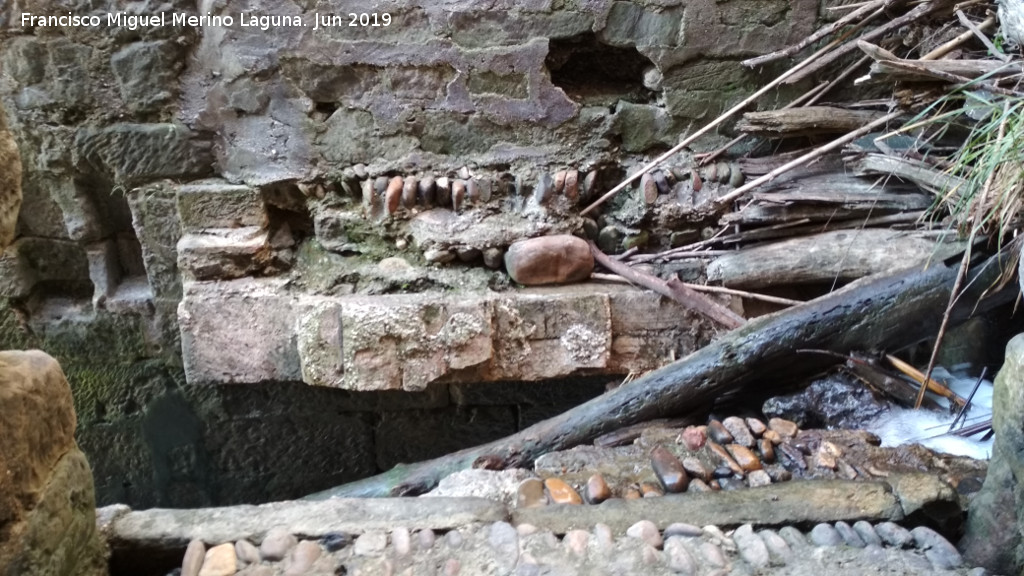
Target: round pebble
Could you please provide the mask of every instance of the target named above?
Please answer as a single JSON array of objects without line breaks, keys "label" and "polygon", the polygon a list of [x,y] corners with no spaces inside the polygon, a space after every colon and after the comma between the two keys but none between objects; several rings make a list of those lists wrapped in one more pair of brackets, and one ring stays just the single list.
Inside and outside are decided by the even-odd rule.
[{"label": "round pebble", "polygon": [[690,492],[706,492],[713,491],[709,484],[698,478],[693,478],[690,483],[688,490]]},{"label": "round pebble", "polygon": [[643,498],[654,498],[663,496],[664,492],[659,485],[652,482],[642,482],[640,488]]},{"label": "round pebble", "polygon": [[585,495],[586,501],[590,504],[598,504],[606,500],[612,496],[611,490],[603,476],[599,474],[594,474],[588,479],[585,490]]},{"label": "round pebble", "polygon": [[862,520],[853,523],[853,528],[867,545],[871,545],[882,546],[882,540],[875,531],[874,527],[869,522]]},{"label": "round pebble", "polygon": [[559,504],[582,504],[583,501],[579,494],[570,486],[559,478],[549,478],[544,481],[544,485],[550,497],[552,503]]},{"label": "round pebble", "polygon": [[547,498],[544,491],[544,482],[538,478],[528,478],[520,483],[517,488],[517,508],[532,508],[547,505]]},{"label": "round pebble", "polygon": [[724,426],[721,421],[715,420],[711,420],[706,427],[708,438],[718,444],[726,444],[733,443],[734,439],[732,435]]},{"label": "round pebble", "polygon": [[659,481],[666,491],[672,493],[684,492],[687,488],[690,479],[682,464],[676,456],[663,446],[659,444],[653,448],[650,455],[652,467]]},{"label": "round pebble", "polygon": [[697,458],[690,456],[683,458],[681,462],[684,470],[695,479],[699,479],[705,482],[712,480],[712,471]]},{"label": "round pebble", "polygon": [[743,472],[749,472],[763,469],[760,460],[754,452],[747,447],[739,444],[730,444],[725,447],[738,465],[739,465]]},{"label": "round pebble", "polygon": [[743,469],[736,461],[727,450],[716,442],[710,441],[707,444],[708,449],[732,470],[732,472],[739,475],[743,475],[744,471]]},{"label": "round pebble", "polygon": [[746,418],[745,421],[751,432],[757,437],[762,437],[767,430],[767,425],[762,421],[760,419],[751,417],[752,418]]},{"label": "round pebble", "polygon": [[667,539],[673,537],[681,537],[692,538],[699,537],[703,534],[703,530],[697,526],[692,524],[676,522],[669,525],[664,532],[664,538]]},{"label": "round pebble", "polygon": [[502,573],[508,573],[514,568],[519,559],[519,540],[516,528],[507,522],[495,522],[488,528],[488,544],[495,554],[495,558]]},{"label": "round pebble", "polygon": [[799,430],[797,424],[791,421],[779,418],[771,418],[768,423],[768,427],[777,433],[782,439],[794,438]]},{"label": "round pebble", "polygon": [[260,554],[263,560],[270,561],[278,561],[283,559],[287,554],[298,542],[296,538],[287,529],[279,527],[269,529],[260,546]]},{"label": "round pebble", "polygon": [[748,486],[752,488],[770,485],[773,482],[770,476],[765,470],[754,470],[748,474],[747,479]]},{"label": "round pebble", "polygon": [[317,542],[312,540],[302,540],[292,550],[289,556],[288,566],[285,572],[285,576],[301,576],[307,573],[323,552]]},{"label": "round pebble", "polygon": [[691,576],[697,574],[697,563],[690,552],[686,547],[682,538],[668,538],[664,546],[669,568],[675,573],[687,576]]},{"label": "round pebble", "polygon": [[523,523],[516,526],[517,532],[520,536],[528,536],[536,533],[540,530],[538,527],[532,524],[527,523]]},{"label": "round pebble", "polygon": [[937,569],[946,570],[954,570],[960,568],[963,564],[963,559],[958,550],[948,540],[931,528],[921,526],[911,530],[911,534],[919,548],[925,551],[925,555]]},{"label": "round pebble", "polygon": [[452,549],[456,549],[460,548],[463,544],[464,538],[458,530],[451,530],[445,534],[444,538],[446,546]]},{"label": "round pebble", "polygon": [[510,246],[504,257],[506,269],[513,280],[526,286],[580,282],[589,278],[594,268],[594,259],[589,246],[585,240],[571,235],[553,235],[517,241]]},{"label": "round pebble", "polygon": [[753,434],[743,419],[735,416],[725,418],[721,423],[732,436],[735,443],[748,448],[753,447],[755,443],[755,439]]},{"label": "round pebble", "polygon": [[641,540],[652,547],[660,549],[664,543],[660,532],[655,524],[648,520],[641,520],[629,527],[626,532],[627,536]]},{"label": "round pebble", "polygon": [[331,532],[321,537],[321,542],[326,550],[329,552],[335,552],[344,548],[351,542],[351,537],[345,533],[339,532]]},{"label": "round pebble", "polygon": [[198,576],[204,561],[206,552],[206,548],[203,542],[197,539],[193,539],[189,543],[183,558],[181,569],[181,576]]},{"label": "round pebble", "polygon": [[835,528],[840,534],[847,545],[857,548],[864,548],[867,544],[853,528],[848,523],[841,521],[835,522]]},{"label": "round pebble", "polygon": [[568,531],[563,539],[563,544],[568,551],[578,557],[585,557],[587,546],[590,538],[590,533],[584,530],[576,529]]},{"label": "round pebble", "polygon": [[370,531],[360,535],[355,539],[354,546],[355,555],[366,556],[378,555],[384,552],[387,546],[387,535],[381,531]]},{"label": "round pebble", "polygon": [[787,542],[777,532],[768,529],[757,532],[761,539],[765,544],[771,556],[780,564],[784,564],[792,558],[793,554],[792,550]]},{"label": "round pebble", "polygon": [[412,539],[409,529],[404,527],[398,527],[392,531],[391,536],[392,547],[396,556],[406,556],[412,551]]},{"label": "round pebble", "polygon": [[614,537],[610,527],[603,523],[597,523],[594,527],[593,532],[597,551],[606,553],[611,551],[614,547]]},{"label": "round pebble", "polygon": [[795,550],[800,551],[808,546],[808,542],[803,532],[792,526],[785,526],[779,529],[779,535],[789,544],[790,548]]},{"label": "round pebble", "polygon": [[702,542],[699,547],[700,552],[706,563],[713,567],[720,568],[724,568],[727,564],[727,560],[724,552],[719,546],[711,542]]},{"label": "round pebble", "polygon": [[758,449],[761,455],[761,458],[764,463],[770,463],[774,462],[776,457],[775,454],[774,444],[768,439],[763,438],[758,441]]},{"label": "round pebble", "polygon": [[451,558],[446,561],[443,568],[443,572],[445,576],[455,576],[460,573],[461,569],[461,564],[457,559]]},{"label": "round pebble", "polygon": [[844,541],[839,532],[831,524],[819,523],[811,530],[810,539],[815,545],[823,547],[834,547],[843,545]]},{"label": "round pebble", "polygon": [[234,543],[225,543],[211,548],[207,550],[199,576],[232,576],[238,569]]},{"label": "round pebble", "polygon": [[707,436],[706,427],[700,426],[690,426],[683,430],[678,439],[689,451],[696,451],[703,447],[707,440]]},{"label": "round pebble", "polygon": [[417,531],[416,538],[419,550],[428,550],[432,548],[436,540],[436,536],[433,530],[428,529]]},{"label": "round pebble", "polygon": [[247,540],[243,540],[235,541],[235,550],[238,560],[246,564],[257,564],[261,561],[259,549]]},{"label": "round pebble", "polygon": [[883,542],[891,547],[900,548],[906,548],[911,546],[914,542],[914,538],[910,531],[892,522],[882,522],[874,526],[876,532]]},{"label": "round pebble", "polygon": [[768,567],[770,563],[770,555],[767,547],[764,542],[753,530],[751,524],[744,524],[734,531],[732,537],[736,544],[740,555],[746,562],[758,570]]}]

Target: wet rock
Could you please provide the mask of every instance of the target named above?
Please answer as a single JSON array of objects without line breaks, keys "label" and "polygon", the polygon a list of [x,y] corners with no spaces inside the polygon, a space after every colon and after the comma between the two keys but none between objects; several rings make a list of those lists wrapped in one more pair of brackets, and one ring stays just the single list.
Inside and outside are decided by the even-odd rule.
[{"label": "wet rock", "polygon": [[[742,467],[739,465],[728,451],[720,445],[715,442],[708,441],[707,446],[709,451],[721,460],[734,474],[743,475],[744,471]],[[716,477],[719,477],[716,471]]]},{"label": "wet rock", "polygon": [[729,453],[744,472],[749,472],[762,469],[762,465],[756,454],[747,447],[737,444],[730,444],[725,447]]},{"label": "wet rock", "polygon": [[703,447],[707,440],[707,429],[703,426],[689,426],[679,435],[679,441],[690,451],[696,451]]},{"label": "wet rock", "polygon": [[803,454],[801,451],[791,444],[785,442],[776,446],[790,466],[795,467],[801,470],[806,470],[808,466]]},{"label": "wet rock", "polygon": [[594,260],[587,242],[574,236],[564,235],[558,235],[530,239],[517,242],[511,245],[505,255],[506,269],[514,281],[527,286],[578,282],[589,278],[594,266]]},{"label": "wet rock", "polygon": [[579,494],[570,486],[559,478],[549,478],[544,481],[544,485],[549,495],[551,502],[555,504],[582,504],[583,502]]},{"label": "wet rock", "polygon": [[749,524],[744,524],[735,530],[732,537],[737,546],[740,556],[749,564],[757,570],[763,569],[769,566],[770,562],[770,555],[767,547],[761,538],[753,532],[753,527]]},{"label": "wet rock", "polygon": [[783,439],[789,439],[795,437],[799,429],[795,422],[781,418],[771,418],[768,423],[769,428],[777,434]]},{"label": "wet rock", "polygon": [[675,573],[687,576],[691,576],[697,574],[697,563],[683,542],[681,538],[668,538],[665,543],[664,547],[667,558],[668,567]]},{"label": "wet rock", "polygon": [[696,457],[689,456],[683,458],[682,463],[683,468],[689,475],[706,483],[712,479],[712,471],[706,466]]},{"label": "wet rock", "polygon": [[733,416],[725,419],[722,422],[723,427],[732,435],[735,444],[750,448],[755,445],[755,440],[754,436],[744,420],[738,417]]},{"label": "wet rock", "polygon": [[199,576],[232,576],[237,570],[237,558],[235,552],[235,548],[233,543],[225,543],[211,548],[206,551],[205,557],[202,568],[199,572]]},{"label": "wet rock", "polygon": [[481,251],[475,248],[468,248],[462,247],[456,249],[456,256],[461,262],[468,263],[474,262],[480,259],[482,255]]},{"label": "wet rock", "polygon": [[766,440],[770,441],[773,445],[777,445],[781,443],[783,439],[776,431],[769,429],[764,432],[763,437]]},{"label": "wet rock", "polygon": [[184,555],[181,567],[181,576],[198,576],[204,562],[206,552],[206,548],[204,544],[201,540],[194,539],[189,542]]},{"label": "wet rock", "polygon": [[260,546],[260,553],[263,560],[270,561],[278,561],[283,559],[287,554],[298,542],[297,538],[290,533],[287,529],[280,527],[274,527],[268,531]]},{"label": "wet rock", "polygon": [[585,492],[585,497],[588,504],[598,504],[606,500],[612,496],[611,490],[603,476],[599,474],[593,474],[587,481]]},{"label": "wet rock", "polygon": [[918,547],[924,551],[926,556],[937,569],[944,570],[954,570],[960,568],[963,564],[963,559],[957,549],[946,539],[931,528],[920,526],[911,530],[911,534]]},{"label": "wet rock", "polygon": [[630,537],[639,539],[651,546],[657,549],[661,548],[663,544],[663,540],[660,532],[655,524],[648,520],[641,520],[629,527],[626,531],[626,535]]},{"label": "wet rock", "polygon": [[914,538],[910,531],[892,522],[882,522],[875,525],[875,531],[882,541],[889,546],[896,548],[906,548],[910,546],[914,543]]},{"label": "wet rock", "polygon": [[853,528],[848,523],[841,521],[837,521],[834,526],[848,546],[859,548],[864,548],[867,544]]},{"label": "wet rock", "polygon": [[823,547],[834,547],[843,545],[844,541],[841,535],[832,524],[819,523],[811,530],[810,539],[815,545]]},{"label": "wet rock", "polygon": [[651,452],[651,465],[659,481],[666,491],[672,493],[685,492],[689,483],[689,477],[680,460],[662,445],[658,445]]},{"label": "wet rock", "polygon": [[861,428],[868,422],[887,410],[888,406],[885,401],[876,398],[868,388],[851,377],[843,375],[831,375],[814,381],[806,388],[798,393],[767,399],[762,408],[765,415],[789,419],[806,428],[837,428],[854,429]]},{"label": "wet rock", "polygon": [[516,508],[529,508],[543,506],[547,505],[547,498],[544,491],[544,482],[538,478],[530,478],[521,482],[517,489],[517,497]]},{"label": "wet rock", "polygon": [[883,542],[876,532],[873,526],[868,521],[861,520],[854,523],[852,527],[866,544],[867,545],[883,546]]},{"label": "wet rock", "polygon": [[752,433],[755,437],[760,438],[768,429],[766,424],[758,418],[748,417],[745,422]]},{"label": "wet rock", "polygon": [[731,433],[724,427],[723,423],[717,420],[711,420],[707,426],[707,432],[708,438],[716,443],[723,445],[733,443],[734,439]]},{"label": "wet rock", "polygon": [[737,477],[730,477],[724,478],[718,480],[722,490],[726,491],[741,490],[747,488],[747,487],[743,480]]},{"label": "wet rock", "polygon": [[699,537],[703,534],[702,528],[696,525],[678,522],[674,522],[666,527],[664,531],[664,538],[667,539],[674,537],[694,538]]},{"label": "wet rock", "polygon": [[776,458],[775,453],[774,445],[770,440],[762,438],[763,439],[758,440],[758,448],[764,463],[770,463],[774,462]]}]

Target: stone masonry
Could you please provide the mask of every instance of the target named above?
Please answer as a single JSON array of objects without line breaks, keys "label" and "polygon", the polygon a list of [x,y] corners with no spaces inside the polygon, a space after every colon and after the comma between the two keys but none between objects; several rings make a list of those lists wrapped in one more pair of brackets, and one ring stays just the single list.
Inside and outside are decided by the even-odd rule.
[{"label": "stone masonry", "polygon": [[[241,7],[232,2],[70,2],[20,0],[0,7],[0,185],[0,247],[0,313],[0,347],[45,349],[61,361],[75,394],[79,442],[92,460],[100,502],[192,506],[295,497],[408,461],[504,435],[596,394],[628,373],[650,370],[700,347],[714,335],[714,325],[657,296],[622,286],[572,285],[541,288],[516,287],[502,269],[504,251],[516,240],[557,233],[591,237],[610,252],[647,242],[669,246],[694,238],[706,224],[685,181],[651,196],[628,194],[604,214],[581,218],[579,205],[747,94],[773,70],[744,70],[739,60],[783,47],[811,33],[820,15],[817,1],[769,0],[747,3],[701,0],[528,2],[435,0],[384,2],[256,0]],[[31,18],[69,14],[99,21],[99,26],[52,26]],[[134,25],[135,17],[164,14],[167,26]],[[198,25],[173,23],[182,16],[207,18]],[[705,196],[727,184],[707,182]]]}]

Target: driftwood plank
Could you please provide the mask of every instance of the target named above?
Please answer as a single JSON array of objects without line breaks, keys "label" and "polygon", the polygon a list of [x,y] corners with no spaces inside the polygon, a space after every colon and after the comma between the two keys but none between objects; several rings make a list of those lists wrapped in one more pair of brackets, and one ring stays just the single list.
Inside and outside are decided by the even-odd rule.
[{"label": "driftwood plank", "polygon": [[875,274],[922,266],[931,261],[941,260],[962,249],[962,243],[936,243],[934,239],[913,233],[881,229],[860,229],[828,232],[745,249],[716,259],[707,266],[708,281],[736,288],[755,289],[798,284],[853,280]]},{"label": "driftwood plank", "polygon": [[807,135],[845,133],[859,128],[885,115],[883,112],[860,110],[851,110],[843,108],[822,106],[803,107],[745,113],[736,126],[739,131],[761,137],[789,137]]},{"label": "driftwood plank", "polygon": [[[907,270],[860,281],[810,302],[752,320],[685,358],[550,419],[535,424],[509,437],[421,463],[398,466],[386,473],[312,495],[316,500],[336,496],[374,497],[419,494],[434,488],[443,476],[484,463],[502,468],[527,466],[544,453],[569,448],[616,429],[650,419],[685,413],[698,405],[747,386],[810,375],[835,362],[835,358],[803,354],[797,359],[796,348],[820,348],[843,354],[862,348],[892,349],[910,345],[935,334],[957,274],[957,266],[939,262],[925,270]],[[995,257],[971,269],[966,293],[959,300],[952,321],[962,322],[971,312],[984,287],[990,286],[1000,273]],[[986,302],[1006,302],[1009,290],[990,295]]]},{"label": "driftwood plank", "polygon": [[889,175],[912,182],[924,189],[937,194],[943,194],[954,189],[963,186],[964,182],[961,178],[947,174],[922,161],[883,154],[871,153],[860,156],[850,161],[849,165],[856,175]]}]

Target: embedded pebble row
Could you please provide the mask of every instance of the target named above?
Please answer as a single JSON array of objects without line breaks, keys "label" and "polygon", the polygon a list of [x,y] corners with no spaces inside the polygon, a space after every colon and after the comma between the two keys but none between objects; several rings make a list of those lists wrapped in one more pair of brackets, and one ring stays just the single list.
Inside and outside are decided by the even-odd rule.
[{"label": "embedded pebble row", "polygon": [[727,532],[715,526],[701,527],[679,521],[661,530],[650,520],[640,520],[619,535],[603,524],[558,535],[529,524],[512,525],[505,522],[468,526],[444,533],[400,527],[389,531],[369,531],[354,538],[338,532],[316,540],[302,539],[279,527],[269,531],[259,546],[244,540],[207,547],[201,541],[190,542],[180,570],[180,576],[298,576],[320,574],[437,574],[447,576],[483,574],[538,575],[544,573],[573,574],[667,574],[717,576],[728,574],[798,574],[800,570],[842,567],[845,573],[938,574],[984,575],[983,569],[966,570],[957,549],[941,535],[924,526],[909,530],[888,521],[874,525],[867,522],[819,524],[808,535],[793,527],[757,530],[748,524]]},{"label": "embedded pebble row", "polygon": [[[728,417],[721,421],[713,419],[705,426],[689,426],[678,435],[675,446],[656,445],[649,453],[651,471],[657,482],[638,482],[612,488],[602,473],[592,474],[584,484],[575,487],[558,477],[525,479],[518,487],[517,507],[531,508],[551,504],[597,504],[616,497],[627,499],[658,497],[667,493],[702,492],[763,486],[792,479],[793,474],[778,462],[777,453],[786,450],[800,451],[788,444],[799,432],[798,426],[790,421],[773,417],[767,424],[755,418]],[[824,441],[818,450],[830,455],[832,460],[821,465],[837,468],[836,459],[842,451],[830,443]],[[634,438],[629,436],[618,440],[622,442]]]}]

